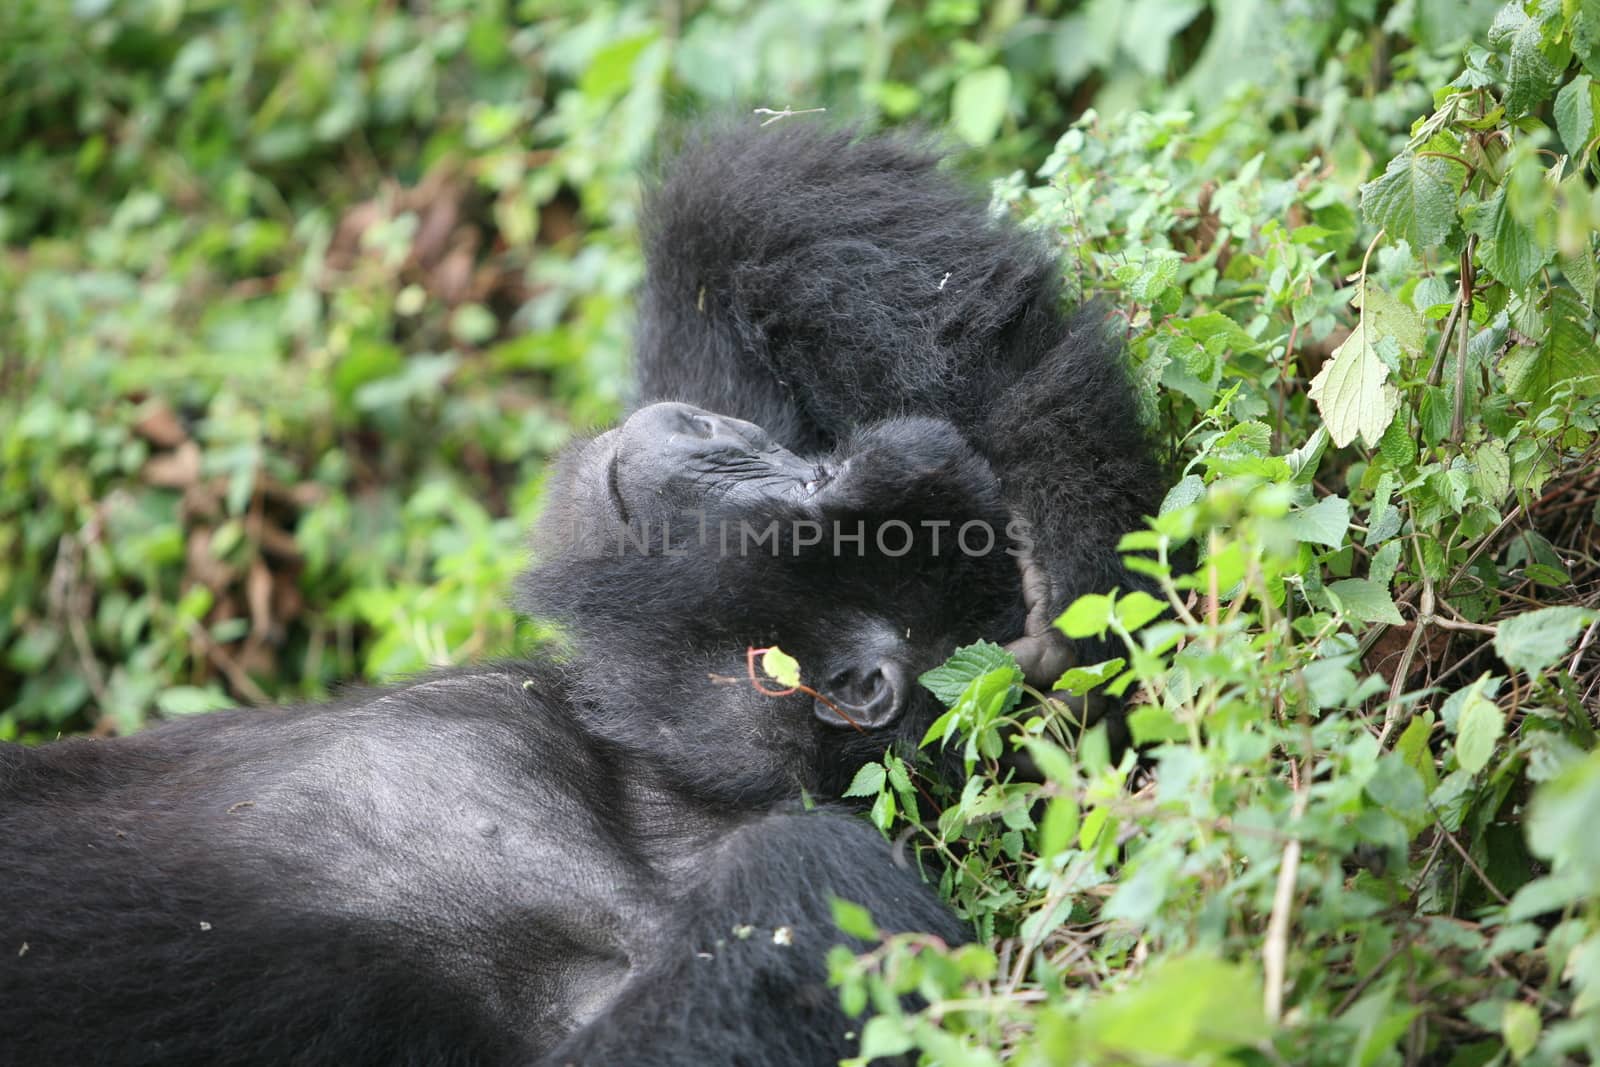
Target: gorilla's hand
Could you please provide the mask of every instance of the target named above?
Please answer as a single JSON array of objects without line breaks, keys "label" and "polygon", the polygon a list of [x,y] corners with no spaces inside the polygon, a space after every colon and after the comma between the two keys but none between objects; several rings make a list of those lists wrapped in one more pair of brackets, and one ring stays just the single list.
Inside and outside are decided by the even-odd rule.
[{"label": "gorilla's hand", "polygon": [[1029,554],[1019,557],[1024,603],[1027,610],[1024,635],[1005,646],[1015,657],[1029,685],[1048,692],[1064,672],[1075,665],[1072,647],[1066,638],[1054,625],[1054,598],[1050,578],[1044,568]]}]

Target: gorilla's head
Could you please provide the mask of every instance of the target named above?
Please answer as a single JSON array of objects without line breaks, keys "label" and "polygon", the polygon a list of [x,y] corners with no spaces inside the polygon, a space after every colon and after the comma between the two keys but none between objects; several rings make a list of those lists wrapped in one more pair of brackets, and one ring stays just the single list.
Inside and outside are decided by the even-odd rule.
[{"label": "gorilla's head", "polygon": [[[558,468],[535,541],[538,564],[521,587],[526,609],[565,624],[574,639],[572,666],[586,713],[608,738],[659,756],[682,783],[743,800],[771,793],[774,782],[837,797],[860,764],[900,741],[914,745],[940,710],[916,679],[964,642],[1014,638],[1023,625],[1017,560],[1021,532],[1011,525],[996,476],[953,427],[942,420],[900,417],[862,428],[828,454],[802,457],[778,445],[759,426],[678,403],[658,403],[637,411],[622,426],[569,448]],[[750,679],[751,650],[777,645],[800,662],[802,683],[822,695],[767,696]]]}]

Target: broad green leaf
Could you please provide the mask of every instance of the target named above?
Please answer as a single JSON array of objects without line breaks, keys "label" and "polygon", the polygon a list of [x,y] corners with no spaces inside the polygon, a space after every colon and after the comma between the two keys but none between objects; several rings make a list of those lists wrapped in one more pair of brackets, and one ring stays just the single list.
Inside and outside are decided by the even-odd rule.
[{"label": "broad green leaf", "polygon": [[1102,594],[1087,594],[1078,598],[1053,624],[1070,638],[1082,638],[1103,635],[1111,617],[1113,602],[1112,597]]},{"label": "broad green leaf", "polygon": [[869,911],[861,905],[836,897],[830,900],[830,907],[835,924],[846,935],[873,942],[881,940],[881,935],[873,920]]},{"label": "broad green leaf", "polygon": [[1104,1054],[1086,1058],[1095,1062],[1164,1062],[1213,1063],[1217,1054],[1259,1043],[1271,1032],[1262,1010],[1262,982],[1252,967],[1201,955],[1172,958],[1157,964],[1129,987],[1090,1002],[1083,1014],[1084,1030]]},{"label": "broad green leaf", "polygon": [[1369,447],[1376,447],[1398,410],[1399,394],[1394,385],[1388,381],[1389,369],[1375,349],[1381,338],[1375,317],[1363,306],[1357,326],[1326,362],[1310,384],[1308,395],[1316,405],[1336,446],[1344,448],[1360,436]]},{"label": "broad green leaf", "polygon": [[1390,160],[1383,175],[1361,186],[1361,208],[1368,221],[1385,229],[1392,237],[1404,239],[1419,251],[1435,248],[1448,239],[1456,223],[1456,207],[1459,193],[1466,176],[1466,169],[1454,160],[1438,156],[1420,156],[1408,150]]},{"label": "broad green leaf", "polygon": [[901,1055],[914,1047],[914,1041],[907,1029],[904,1020],[898,1017],[886,1015],[876,1015],[867,1020],[862,1030],[860,1054],[862,1060],[868,1061],[878,1057],[891,1057]]},{"label": "broad green leaf", "polygon": [[762,671],[783,686],[792,689],[800,685],[800,674],[798,662],[775,645],[763,652],[761,660]]},{"label": "broad green leaf", "polygon": [[1404,622],[1387,588],[1377,583],[1364,579],[1345,579],[1328,584],[1327,590],[1336,600],[1341,611],[1348,616],[1366,622],[1400,625]]},{"label": "broad green leaf", "polygon": [[883,765],[878,763],[867,763],[856,772],[849,786],[842,795],[846,797],[860,797],[877,796],[884,786],[886,779],[886,771]]},{"label": "broad green leaf", "polygon": [[1558,286],[1552,290],[1547,333],[1540,347],[1518,346],[1502,360],[1501,369],[1511,394],[1519,399],[1535,402],[1542,401],[1558,386],[1571,383],[1579,396],[1592,395],[1600,390],[1600,349],[1589,329],[1587,310],[1573,290]]},{"label": "broad green leaf", "polygon": [[1116,618],[1126,630],[1135,631],[1162,614],[1166,609],[1166,604],[1147,593],[1140,590],[1135,590],[1117,599],[1114,608]]},{"label": "broad green leaf", "polygon": [[1079,826],[1079,807],[1074,797],[1062,793],[1050,801],[1040,825],[1037,840],[1038,853],[1043,858],[1052,857],[1066,848],[1071,842]]},{"label": "broad green leaf", "polygon": [[622,94],[632,84],[634,67],[644,49],[657,38],[657,32],[653,30],[610,42],[595,52],[578,81],[579,92],[589,101],[604,102]]},{"label": "broad green leaf", "polygon": [[921,675],[919,681],[947,706],[956,704],[972,681],[993,671],[1010,670],[1016,683],[1024,680],[1012,654],[1000,646],[986,641],[980,641],[957,649],[944,664]]},{"label": "broad green leaf", "polygon": [[1522,1061],[1537,1045],[1542,1025],[1538,1009],[1520,1000],[1510,1000],[1505,1003],[1502,1012],[1501,1032],[1507,1047],[1516,1061]]},{"label": "broad green leaf", "polygon": [[1562,141],[1570,155],[1581,161],[1585,148],[1594,135],[1594,102],[1591,90],[1593,82],[1588,74],[1579,74],[1564,86],[1557,95],[1554,110],[1556,125]]},{"label": "broad green leaf", "polygon": [[1490,44],[1506,56],[1505,71],[1507,89],[1502,101],[1508,118],[1517,119],[1527,114],[1547,98],[1554,86],[1558,73],[1541,50],[1543,42],[1539,24],[1524,12],[1521,3],[1508,3],[1497,14],[1488,36]]},{"label": "broad green leaf", "polygon": [[1537,243],[1530,229],[1513,216],[1506,202],[1506,190],[1500,186],[1491,198],[1474,207],[1469,228],[1482,238],[1478,246],[1478,255],[1484,267],[1496,278],[1515,288],[1524,288],[1549,259],[1552,250]]},{"label": "broad green leaf", "polygon": [[1111,660],[1085,667],[1073,667],[1064,672],[1052,687],[1053,690],[1064,690],[1075,695],[1081,695],[1116,676],[1126,665],[1124,658],[1116,657]]},{"label": "broad green leaf", "polygon": [[958,135],[972,145],[981,147],[990,144],[998,133],[1009,104],[1011,77],[1008,70],[1001,66],[989,66],[968,72],[958,80],[953,91],[951,105],[951,121]]},{"label": "broad green leaf", "polygon": [[235,702],[217,688],[181,685],[167,688],[156,697],[156,704],[163,714],[172,715],[200,714],[233,706]]},{"label": "broad green leaf", "polygon": [[1574,606],[1558,606],[1544,608],[1511,617],[1499,623],[1494,643],[1495,652],[1507,665],[1534,675],[1553,664],[1569,652],[1579,633],[1598,616],[1594,610]]},{"label": "broad green leaf", "polygon": [[1596,834],[1595,821],[1600,810],[1600,752],[1594,752],[1565,768],[1554,778],[1537,789],[1531,802],[1527,825],[1528,843],[1534,854],[1551,862],[1558,871],[1577,874],[1592,885],[1600,884],[1600,834]]},{"label": "broad green leaf", "polygon": [[1339,496],[1329,496],[1320,500],[1314,505],[1291,512],[1285,520],[1290,532],[1297,540],[1337,548],[1343,544],[1349,523],[1350,509],[1348,501]]},{"label": "broad green leaf", "polygon": [[1482,499],[1496,507],[1510,491],[1510,463],[1505,443],[1491,439],[1480,445],[1475,451],[1472,481]]},{"label": "broad green leaf", "polygon": [[1457,724],[1456,752],[1460,768],[1470,774],[1476,774],[1485,767],[1494,753],[1496,743],[1504,731],[1504,714],[1497,704],[1476,691],[1469,695],[1461,711]]},{"label": "broad green leaf", "polygon": [[1368,281],[1359,289],[1358,305],[1374,330],[1377,337],[1393,337],[1404,353],[1414,358],[1422,356],[1426,336],[1422,316],[1413,308],[1402,302],[1377,285]]}]

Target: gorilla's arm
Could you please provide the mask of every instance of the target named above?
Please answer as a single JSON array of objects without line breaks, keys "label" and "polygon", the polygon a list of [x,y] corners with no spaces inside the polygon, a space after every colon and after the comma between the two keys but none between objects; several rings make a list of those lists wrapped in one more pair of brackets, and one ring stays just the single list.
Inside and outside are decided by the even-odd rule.
[{"label": "gorilla's arm", "polygon": [[1051,618],[1080,594],[1144,584],[1125,569],[1114,546],[1156,509],[1164,478],[1137,416],[1120,346],[1098,308],[1068,312],[1060,265],[1041,239],[993,218],[981,198],[941,170],[939,153],[910,138],[870,138],[794,123],[771,128],[699,131],[669,162],[646,202],[646,267],[637,343],[641,399],[680,399],[756,422],[797,452],[825,447],[859,424],[899,414],[933,415],[954,422],[1000,474],[1011,509],[1032,524],[1037,561],[1049,580],[1044,617]]},{"label": "gorilla's arm", "polygon": [[602,1014],[563,1041],[542,1063],[553,1066],[613,1063],[658,1067],[695,1063],[831,1063],[856,1053],[861,1022],[843,1014],[837,991],[827,986],[827,948],[844,940],[832,918],[830,900],[837,897],[863,905],[887,932],[912,930],[934,934],[955,945],[970,937],[914,870],[899,860],[878,833],[856,816],[839,813],[766,814],[732,834],[702,862],[702,878],[680,904],[668,935],[661,939],[655,960],[635,974]]}]

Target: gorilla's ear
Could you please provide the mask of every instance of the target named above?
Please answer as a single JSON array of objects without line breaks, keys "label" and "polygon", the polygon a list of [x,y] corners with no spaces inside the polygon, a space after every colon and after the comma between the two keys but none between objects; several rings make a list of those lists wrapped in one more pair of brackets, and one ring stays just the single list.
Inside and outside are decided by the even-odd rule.
[{"label": "gorilla's ear", "polygon": [[854,660],[842,663],[831,673],[819,691],[821,697],[814,701],[814,712],[818,719],[828,725],[848,728],[879,729],[892,725],[899,719],[909,701],[914,680],[909,670],[898,660],[887,657],[859,656]]}]

